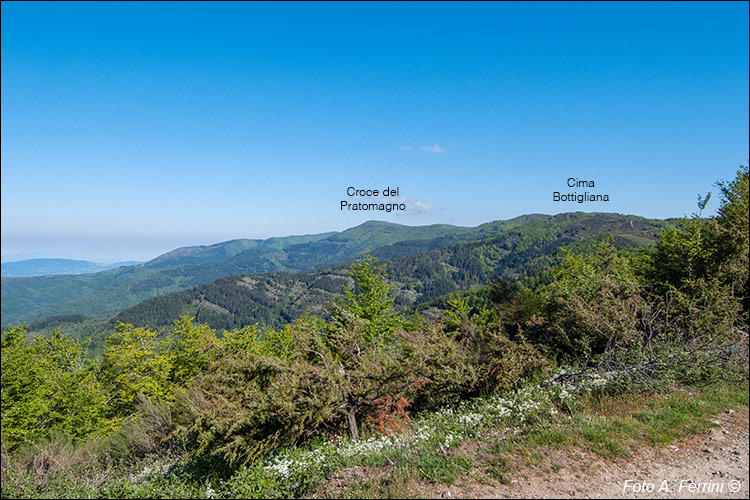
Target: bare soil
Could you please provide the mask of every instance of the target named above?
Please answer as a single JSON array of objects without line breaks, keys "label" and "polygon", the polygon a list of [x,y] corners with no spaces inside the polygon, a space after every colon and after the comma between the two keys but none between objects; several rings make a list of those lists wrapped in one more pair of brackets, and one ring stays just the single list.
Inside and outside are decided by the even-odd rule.
[{"label": "bare soil", "polygon": [[[537,450],[543,457],[539,466],[514,468],[499,480],[493,479],[478,465],[476,473],[459,480],[451,486],[422,482],[411,483],[403,496],[434,498],[738,498],[747,499],[749,495],[749,476],[748,413],[729,410],[713,419],[714,427],[707,431],[657,447],[643,446],[626,458],[609,461],[584,448],[544,449]],[[347,486],[391,474],[392,467],[372,468],[357,467],[338,471],[325,486],[311,496],[315,497],[324,491],[326,497],[346,495]],[[483,464],[490,455],[484,443],[469,440],[450,453],[472,457],[477,464]]]}]

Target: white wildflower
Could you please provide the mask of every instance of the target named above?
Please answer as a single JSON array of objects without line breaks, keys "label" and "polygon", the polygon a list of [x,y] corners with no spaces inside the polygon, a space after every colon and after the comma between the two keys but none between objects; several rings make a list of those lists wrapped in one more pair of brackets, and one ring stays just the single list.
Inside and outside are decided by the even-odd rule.
[{"label": "white wildflower", "polygon": [[469,426],[474,426],[478,425],[483,418],[481,414],[475,413],[470,413],[463,415],[459,416],[458,420],[461,424]]}]

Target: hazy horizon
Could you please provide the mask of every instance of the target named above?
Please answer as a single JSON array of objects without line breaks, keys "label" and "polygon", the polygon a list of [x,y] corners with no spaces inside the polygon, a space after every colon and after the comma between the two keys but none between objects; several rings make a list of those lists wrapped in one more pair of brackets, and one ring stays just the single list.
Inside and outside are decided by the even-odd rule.
[{"label": "hazy horizon", "polygon": [[[164,246],[155,253],[145,254],[145,258],[112,258],[110,254],[100,254],[95,258],[86,258],[87,253],[65,252],[58,253],[48,252],[24,252],[4,254],[0,256],[1,263],[7,263],[40,258],[45,259],[61,258],[66,259],[88,261],[99,264],[110,264],[131,261],[143,263],[179,248],[195,246],[209,246],[239,239],[262,240],[281,237],[299,236],[332,232],[341,232],[358,226],[366,222],[389,222],[372,219],[353,226],[347,227],[339,230],[321,231],[317,233],[279,234],[258,238],[234,237],[209,242],[199,241],[191,243],[179,244],[170,247]],[[491,219],[472,226],[453,225],[459,227],[475,227],[482,224],[502,220],[507,220],[515,218],[511,217],[507,219]],[[554,214],[545,214],[533,213],[521,214],[516,217],[531,215],[541,215],[552,216],[564,213],[572,213],[576,211],[571,211]],[[402,224],[406,226],[416,227],[430,224]],[[620,215],[642,217],[636,214],[618,214]],[[153,239],[148,242],[153,244]]]}]

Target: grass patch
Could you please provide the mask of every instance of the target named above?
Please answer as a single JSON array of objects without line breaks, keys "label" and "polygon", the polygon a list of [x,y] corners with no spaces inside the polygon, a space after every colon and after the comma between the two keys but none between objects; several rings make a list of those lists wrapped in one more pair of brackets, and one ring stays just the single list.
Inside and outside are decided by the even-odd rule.
[{"label": "grass patch", "polygon": [[415,465],[421,478],[431,482],[450,485],[454,484],[457,477],[472,470],[473,466],[473,462],[467,457],[448,457],[437,454],[419,455]]},{"label": "grass patch", "polygon": [[562,448],[575,445],[581,445],[605,459],[614,459],[628,456],[643,445],[656,446],[704,431],[713,426],[711,422],[714,416],[732,408],[738,410],[748,408],[748,389],[746,385],[722,383],[698,389],[677,389],[668,393],[655,393],[634,395],[595,395],[582,397],[577,402],[572,416],[558,415],[545,422],[539,422],[516,435],[495,442],[492,451],[499,459],[485,463],[487,474],[496,478],[507,478],[509,473],[520,467],[538,465],[540,459],[533,451],[541,447]]},{"label": "grass patch", "polygon": [[655,397],[646,404],[644,408],[638,409],[632,412],[632,418],[638,422],[648,444],[655,445],[667,443],[679,438],[701,432],[712,426],[710,419],[715,415],[732,407],[746,406],[747,396],[747,387],[743,390],[734,390],[725,386],[719,386],[712,388],[707,388],[692,396],[688,396],[680,391],[660,397]]},{"label": "grass patch", "polygon": [[384,498],[413,498],[419,496],[412,493],[415,478],[413,472],[407,469],[398,469],[389,474],[383,474],[352,481],[343,488],[321,488],[317,497],[322,498],[372,498],[377,499]]},{"label": "grass patch", "polygon": [[526,440],[531,444],[538,446],[546,445],[558,448],[572,444],[571,436],[564,425],[556,425],[542,426],[531,428],[526,435]]}]

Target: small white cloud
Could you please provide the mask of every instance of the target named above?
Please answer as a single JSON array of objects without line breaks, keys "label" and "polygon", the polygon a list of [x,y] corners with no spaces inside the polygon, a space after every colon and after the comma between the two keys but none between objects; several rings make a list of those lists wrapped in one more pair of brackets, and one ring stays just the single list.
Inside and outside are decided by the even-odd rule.
[{"label": "small white cloud", "polygon": [[[402,196],[400,196],[393,199],[389,199],[388,201],[405,204],[407,208],[403,214],[413,214],[429,212],[434,211],[435,207],[429,203]],[[403,213],[399,213],[398,215]]]},{"label": "small white cloud", "polygon": [[423,146],[425,145],[420,146],[420,150],[427,152],[428,151],[441,154],[445,153],[445,149],[441,148],[437,143],[432,146]]},{"label": "small white cloud", "polygon": [[424,212],[429,212],[434,210],[434,208],[430,203],[419,201],[414,201],[412,204],[413,208],[413,212],[419,213]]},{"label": "small white cloud", "polygon": [[398,149],[402,151],[412,151],[412,146],[410,145],[406,146],[399,146]]}]

